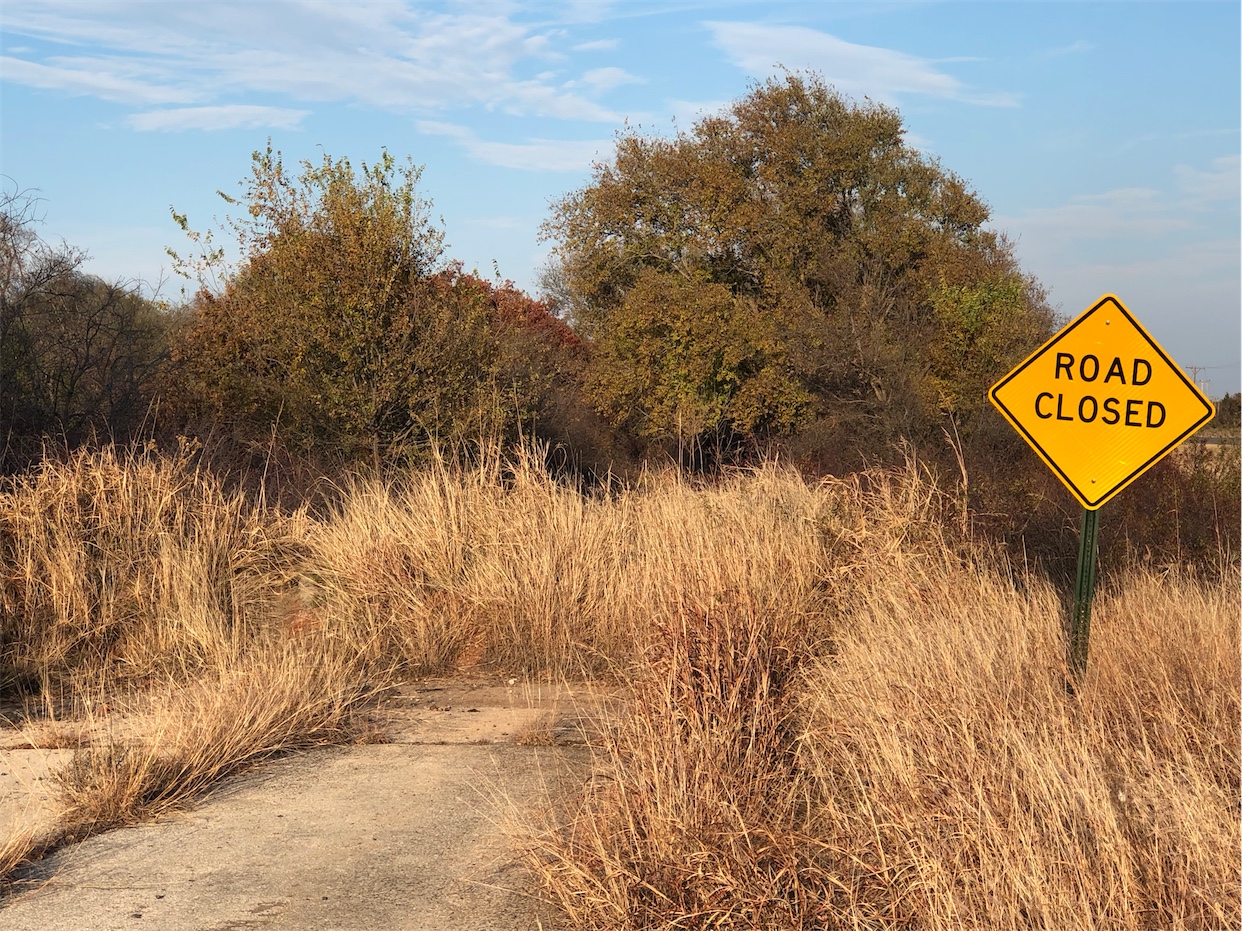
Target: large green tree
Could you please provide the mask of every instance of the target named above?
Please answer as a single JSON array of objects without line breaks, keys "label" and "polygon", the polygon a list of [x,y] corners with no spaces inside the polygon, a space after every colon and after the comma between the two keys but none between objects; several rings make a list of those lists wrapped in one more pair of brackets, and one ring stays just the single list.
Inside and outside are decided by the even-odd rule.
[{"label": "large green tree", "polygon": [[1006,241],[984,227],[989,210],[961,179],[907,144],[900,115],[884,105],[851,103],[813,75],[789,74],[756,87],[721,115],[709,117],[671,138],[629,132],[618,139],[612,160],[597,167],[591,183],[558,202],[544,232],[554,242],[556,295],[593,350],[587,390],[600,411],[648,439],[715,440],[803,434],[872,454],[896,438],[938,435],[948,418],[960,433],[969,433],[986,399],[979,387],[1049,332],[1054,320],[1036,283],[1021,272]]},{"label": "large green tree", "polygon": [[223,266],[224,252],[205,234],[191,233],[184,217],[176,217],[200,248],[195,257],[176,257],[182,270],[200,278],[192,324],[176,352],[178,383],[202,413],[255,441],[274,435],[296,449],[319,447],[351,459],[371,458],[375,462],[434,444],[498,434],[532,408],[538,377],[512,364],[510,331],[521,322],[533,326],[514,306],[526,301],[527,316],[550,318],[545,308],[506,285],[494,286],[441,259],[442,236],[417,190],[420,170],[384,154],[378,163],[355,172],[349,161],[325,156],[319,165],[304,162],[294,178],[270,147],[254,155],[251,177],[240,199],[226,198],[246,212],[226,225],[242,254],[235,269]]}]

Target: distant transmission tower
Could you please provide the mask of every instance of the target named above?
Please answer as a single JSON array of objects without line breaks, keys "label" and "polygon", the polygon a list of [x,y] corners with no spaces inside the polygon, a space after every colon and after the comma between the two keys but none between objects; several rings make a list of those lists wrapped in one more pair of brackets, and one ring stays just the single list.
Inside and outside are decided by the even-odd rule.
[{"label": "distant transmission tower", "polygon": [[1200,379],[1199,373],[1206,370],[1214,368],[1219,368],[1222,366],[1184,366],[1184,368],[1191,376],[1193,382],[1205,396],[1211,398],[1210,389],[1211,382],[1210,378]]}]

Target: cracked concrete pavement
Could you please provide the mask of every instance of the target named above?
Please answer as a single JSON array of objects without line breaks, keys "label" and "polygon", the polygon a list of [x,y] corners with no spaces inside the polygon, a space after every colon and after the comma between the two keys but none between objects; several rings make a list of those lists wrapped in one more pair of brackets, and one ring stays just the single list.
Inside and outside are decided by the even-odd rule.
[{"label": "cracked concrete pavement", "polygon": [[[272,761],[224,783],[193,807],[165,820],[115,830],[64,848],[27,870],[16,893],[0,903],[0,925],[8,931],[44,931],[290,929],[349,931],[511,931],[556,928],[556,914],[534,896],[509,826],[545,804],[550,790],[584,780],[592,765],[582,728],[594,699],[567,686],[541,686],[438,679],[407,685],[388,700],[390,742],[320,750]],[[47,768],[67,750],[38,746],[38,736],[0,731],[0,816],[12,822],[48,817],[38,804]]]}]

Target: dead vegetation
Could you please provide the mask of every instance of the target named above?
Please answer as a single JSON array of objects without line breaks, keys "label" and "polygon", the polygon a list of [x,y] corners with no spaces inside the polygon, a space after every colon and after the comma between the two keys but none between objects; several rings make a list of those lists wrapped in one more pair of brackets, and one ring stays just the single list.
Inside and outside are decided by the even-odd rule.
[{"label": "dead vegetation", "polygon": [[[1106,578],[1095,606],[1090,674],[1074,697],[1066,693],[1061,599],[1036,571],[1018,571],[971,538],[962,514],[916,467],[812,484],[775,465],[698,484],[672,473],[650,475],[629,491],[585,495],[557,483],[529,457],[458,469],[440,465],[387,484],[358,480],[319,516],[248,505],[181,461],[100,453],[45,467],[0,489],[0,689],[88,735],[57,776],[61,839],[160,815],[259,758],[369,736],[368,703],[400,670],[427,673],[477,666],[623,682],[630,690],[597,740],[596,774],[582,796],[560,799],[545,822],[530,827],[529,860],[546,893],[578,928],[1217,928],[1239,924],[1239,591],[1236,566],[1209,583],[1171,567]],[[46,849],[49,842],[18,831],[0,841],[0,877]],[[531,728],[530,743],[549,739],[543,725]]]},{"label": "dead vegetation", "polygon": [[365,677],[348,659],[333,653],[331,645],[322,642],[295,647],[289,645],[251,653],[227,668],[214,669],[179,688],[145,696],[137,710],[142,724],[131,736],[110,735],[81,747],[56,775],[58,799],[66,823],[77,835],[153,818],[202,794],[218,781],[252,763],[282,753],[361,739],[367,732],[362,706],[369,690]]}]

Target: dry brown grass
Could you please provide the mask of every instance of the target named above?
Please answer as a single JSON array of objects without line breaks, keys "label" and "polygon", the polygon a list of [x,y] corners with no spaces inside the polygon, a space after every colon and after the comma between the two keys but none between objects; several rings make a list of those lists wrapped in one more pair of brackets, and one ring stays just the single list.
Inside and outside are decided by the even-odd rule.
[{"label": "dry brown grass", "polygon": [[366,734],[367,676],[323,641],[307,649],[287,644],[249,654],[226,668],[216,669],[183,686],[146,695],[133,710],[141,724],[130,733],[107,734],[76,751],[67,765],[56,774],[57,796],[63,820],[73,834],[89,834],[111,827],[150,819],[186,804],[226,777],[258,761],[289,752],[356,740]]},{"label": "dry brown grass", "polygon": [[71,703],[84,693],[159,680],[185,681],[203,670],[226,665],[272,621],[276,597],[286,586],[302,556],[303,515],[288,517],[249,506],[239,497],[226,495],[210,477],[189,468],[185,457],[169,461],[153,455],[125,457],[109,449],[97,454],[81,453],[68,463],[48,461],[36,472],[0,485],[0,689],[38,696],[44,704]]},{"label": "dry brown grass", "polygon": [[740,588],[775,611],[798,604],[805,587],[813,585],[819,534],[806,505],[814,490],[773,468],[695,489],[672,473],[652,474],[636,490],[591,498],[552,480],[529,456],[502,464],[495,459],[471,471],[432,468],[390,484],[361,481],[348,488],[336,513],[314,527],[309,539],[318,606],[359,650],[401,656],[411,667],[430,672],[465,663],[488,662],[507,668],[558,675],[617,670],[641,650],[648,629],[685,589],[705,595]]},{"label": "dry brown grass", "polygon": [[123,457],[111,450],[45,466],[0,488],[0,694],[25,704],[27,716],[45,716],[59,733],[77,735],[75,752],[57,776],[59,823],[49,836],[33,837],[18,830],[1,842],[0,886],[20,865],[68,839],[153,816],[190,801],[222,777],[276,753],[356,738],[372,683],[384,683],[387,665],[365,661],[321,625],[304,622],[294,588],[307,551],[305,514],[284,515],[248,505],[181,461],[146,455]]},{"label": "dry brown grass", "polygon": [[533,836],[532,860],[550,894],[581,928],[1098,928],[1151,929],[1232,928],[1239,924],[1239,652],[1237,579],[1211,586],[1183,576],[1136,573],[1111,581],[1097,602],[1091,672],[1075,698],[1067,694],[1061,600],[1042,579],[1005,573],[986,553],[946,535],[943,502],[922,477],[910,472],[820,487],[804,517],[824,534],[816,587],[791,577],[801,610],[776,614],[743,597],[685,600],[654,644],[657,654],[636,667],[632,708],[596,764],[603,775],[577,804]]},{"label": "dry brown grass", "polygon": [[42,855],[47,845],[45,840],[41,838],[36,830],[28,827],[19,827],[8,832],[0,841],[0,894],[6,893],[11,878],[18,869]]},{"label": "dry brown grass", "polygon": [[[529,456],[462,469],[439,465],[389,484],[360,480],[342,489],[335,510],[317,517],[248,506],[181,462],[103,454],[55,466],[0,489],[0,686],[60,715],[105,703],[142,727],[104,729],[60,774],[66,836],[155,815],[204,793],[217,779],[274,753],[356,738],[370,683],[384,684],[394,666],[425,673],[481,663],[555,676],[600,675],[631,688],[601,740],[595,779],[532,836],[531,858],[548,894],[580,928],[1219,928],[1239,925],[1239,591],[1236,566],[1223,583],[1141,572],[1104,580],[1095,611],[1090,674],[1074,697],[1066,693],[1061,600],[1035,573],[1016,574],[967,537],[961,516],[917,468],[814,484],[774,466],[697,484],[672,473],[650,474],[631,490],[588,497],[554,482]],[[26,841],[15,835],[0,852],[0,866],[20,861]]]},{"label": "dry brown grass", "polygon": [[531,856],[548,892],[577,926],[589,928],[800,927],[814,921],[832,892],[832,879],[807,856],[805,779],[797,771],[796,683],[805,649],[796,619],[756,611],[756,605],[733,598],[708,609],[690,604],[654,633],[636,679],[624,723],[604,735],[604,745],[589,792],[534,839]]},{"label": "dry brown grass", "polygon": [[1091,672],[1076,698],[1066,693],[1059,604],[1047,587],[1029,581],[1022,595],[996,573],[947,574],[939,579],[914,571],[915,588],[894,592],[886,583],[866,591],[832,661],[817,663],[806,688],[801,766],[815,784],[814,832],[850,890],[833,919],[870,927],[975,928],[1227,928],[1239,925],[1238,593],[1236,584],[1212,591],[1187,579],[1135,575],[1117,579],[1097,605]]},{"label": "dry brown grass", "polygon": [[229,665],[206,672],[187,683],[158,686],[130,699],[128,708],[112,708],[105,719],[87,713],[78,723],[78,743],[67,763],[53,772],[55,825],[50,832],[14,831],[0,846],[0,892],[19,874],[21,866],[64,844],[117,826],[149,820],[190,804],[224,778],[263,760],[291,752],[368,739],[376,735],[369,713],[375,689],[355,661],[322,640],[314,644],[273,644],[242,655]]}]

